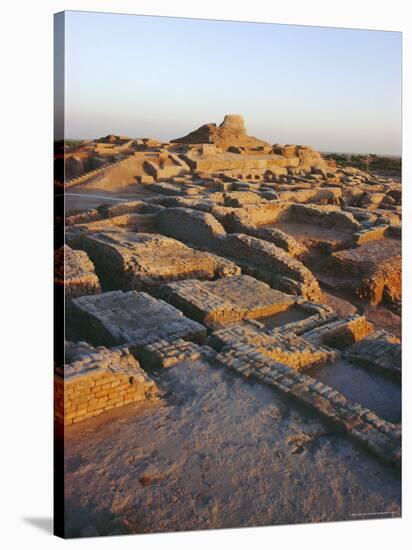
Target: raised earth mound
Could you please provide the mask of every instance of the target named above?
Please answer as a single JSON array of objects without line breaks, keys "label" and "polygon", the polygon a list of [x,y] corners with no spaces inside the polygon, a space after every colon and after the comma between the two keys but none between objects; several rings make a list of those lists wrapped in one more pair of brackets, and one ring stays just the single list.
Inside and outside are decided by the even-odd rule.
[{"label": "raised earth mound", "polygon": [[230,146],[251,147],[255,147],[270,146],[267,142],[248,135],[244,124],[244,120],[241,115],[233,114],[225,115],[223,122],[218,126],[214,123],[205,124],[183,137],[171,140],[172,143],[203,144],[206,143],[214,144],[224,150],[227,150]]}]

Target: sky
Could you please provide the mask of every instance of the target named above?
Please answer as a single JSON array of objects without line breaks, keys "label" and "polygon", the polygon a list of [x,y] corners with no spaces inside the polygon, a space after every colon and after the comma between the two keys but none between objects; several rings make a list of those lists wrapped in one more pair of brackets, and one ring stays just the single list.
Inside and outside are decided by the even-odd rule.
[{"label": "sky", "polygon": [[394,32],[203,20],[68,11],[65,18],[65,139],[86,139],[100,137],[109,133],[136,137],[150,137],[165,141],[185,135],[203,124],[213,122],[220,124],[226,114],[242,114],[249,134],[272,143],[292,143],[309,145],[321,151],[331,151],[401,155],[401,33]]}]

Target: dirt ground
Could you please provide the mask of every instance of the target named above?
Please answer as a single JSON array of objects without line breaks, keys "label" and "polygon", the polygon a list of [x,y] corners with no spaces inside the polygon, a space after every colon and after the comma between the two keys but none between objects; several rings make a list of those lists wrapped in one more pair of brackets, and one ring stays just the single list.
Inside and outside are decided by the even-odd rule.
[{"label": "dirt ground", "polygon": [[121,189],[112,191],[96,186],[93,187],[88,184],[84,184],[69,188],[64,191],[61,196],[61,200],[64,200],[64,208],[65,212],[69,212],[73,210],[84,210],[97,207],[103,204],[115,205],[118,202],[122,202],[140,200],[148,200],[158,195],[148,190],[143,186],[131,185],[122,187]]},{"label": "dirt ground", "polygon": [[233,373],[202,361],[182,363],[153,375],[164,396],[157,404],[133,405],[75,425],[66,430],[65,467],[67,532],[68,537],[186,530],[391,517],[400,516],[401,484],[399,476],[343,436],[335,434],[315,416],[258,382],[249,382]]}]

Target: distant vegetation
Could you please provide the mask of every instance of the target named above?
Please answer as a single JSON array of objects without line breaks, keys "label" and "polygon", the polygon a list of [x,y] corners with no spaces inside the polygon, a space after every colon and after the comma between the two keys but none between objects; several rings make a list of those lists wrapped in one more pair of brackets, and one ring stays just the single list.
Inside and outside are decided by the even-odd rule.
[{"label": "distant vegetation", "polygon": [[402,161],[400,157],[391,157],[379,156],[374,154],[364,155],[332,153],[325,155],[325,158],[336,161],[336,163],[344,167],[354,167],[366,171],[389,172],[397,175],[401,175]]}]

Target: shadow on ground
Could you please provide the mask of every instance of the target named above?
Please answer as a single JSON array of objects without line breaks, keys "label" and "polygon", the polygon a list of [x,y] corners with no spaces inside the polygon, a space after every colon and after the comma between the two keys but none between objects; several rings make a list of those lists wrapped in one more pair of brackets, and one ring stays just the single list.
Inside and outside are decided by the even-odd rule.
[{"label": "shadow on ground", "polygon": [[50,517],[29,517],[25,518],[22,518],[24,522],[25,522],[35,527],[40,530],[49,534],[53,534],[53,519]]}]

